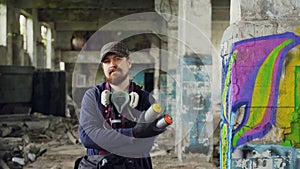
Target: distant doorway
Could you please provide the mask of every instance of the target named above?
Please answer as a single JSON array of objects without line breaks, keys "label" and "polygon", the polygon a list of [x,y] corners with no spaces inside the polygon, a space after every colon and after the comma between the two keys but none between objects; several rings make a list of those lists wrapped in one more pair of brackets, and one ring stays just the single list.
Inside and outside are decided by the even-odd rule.
[{"label": "distant doorway", "polygon": [[154,88],[154,72],[152,71],[150,72],[145,72],[144,79],[144,87],[145,91],[152,92]]}]

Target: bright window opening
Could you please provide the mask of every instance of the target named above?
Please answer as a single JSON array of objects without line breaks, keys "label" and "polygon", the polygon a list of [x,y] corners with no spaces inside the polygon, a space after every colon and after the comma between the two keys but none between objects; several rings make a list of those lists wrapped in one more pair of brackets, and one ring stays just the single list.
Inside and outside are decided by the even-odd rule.
[{"label": "bright window opening", "polygon": [[25,14],[21,14],[19,17],[20,31],[21,36],[22,34],[23,40],[23,49],[28,53],[32,63],[34,64],[33,53],[34,48],[33,31],[33,22],[31,18],[30,18],[28,14],[24,15]]},{"label": "bright window opening", "polygon": [[45,65],[46,63],[46,68],[52,69],[51,68],[51,51],[52,47],[51,40],[52,36],[51,33],[51,29],[45,25],[42,25],[41,28],[41,32],[42,42],[45,48],[45,53],[44,53],[46,57],[46,58],[45,62],[46,61]]},{"label": "bright window opening", "polygon": [[33,22],[31,18],[27,18],[27,24],[26,22],[27,28],[26,33],[27,31],[27,43],[26,41],[27,45],[27,51],[32,61],[33,62],[34,62],[33,58],[34,44],[33,26]]},{"label": "bright window opening", "polygon": [[23,49],[27,50],[27,19],[24,15],[20,15],[19,19],[20,25],[20,33],[23,37]]},{"label": "bright window opening", "polygon": [[5,46],[7,45],[7,38],[6,40],[7,36],[6,38],[7,32],[7,9],[6,5],[2,4],[0,4],[0,23],[1,27],[0,36],[0,45]]}]

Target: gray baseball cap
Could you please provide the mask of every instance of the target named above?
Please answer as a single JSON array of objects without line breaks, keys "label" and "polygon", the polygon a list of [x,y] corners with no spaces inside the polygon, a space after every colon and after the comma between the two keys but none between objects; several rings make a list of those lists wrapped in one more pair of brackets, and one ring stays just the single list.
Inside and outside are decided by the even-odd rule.
[{"label": "gray baseball cap", "polygon": [[100,52],[100,57],[101,63],[105,57],[106,55],[107,57],[107,54],[111,53],[116,54],[120,56],[127,57],[129,56],[129,52],[126,46],[123,42],[115,41],[107,43],[103,46]]}]

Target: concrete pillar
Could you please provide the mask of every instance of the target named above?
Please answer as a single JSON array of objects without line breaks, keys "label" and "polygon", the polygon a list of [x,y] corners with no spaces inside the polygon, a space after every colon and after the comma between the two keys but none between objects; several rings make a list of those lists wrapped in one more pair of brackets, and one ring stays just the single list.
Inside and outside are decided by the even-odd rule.
[{"label": "concrete pillar", "polygon": [[[186,54],[198,53],[199,54],[211,54],[211,49],[210,44],[205,43],[201,40],[205,37],[210,40],[211,36],[211,5],[210,0],[179,0],[179,12],[178,14],[179,18],[182,18],[178,24],[178,29],[179,33],[178,36],[181,41],[188,43],[186,44],[179,43],[179,55],[182,56]],[[186,25],[191,24],[198,29],[189,29],[192,27]],[[202,35],[198,33],[201,31]],[[192,48],[195,51],[191,51]]]},{"label": "concrete pillar", "polygon": [[[176,127],[176,132],[177,138],[181,139],[177,145],[177,148],[179,160],[183,160],[184,156],[183,152],[189,153],[190,152],[194,152],[205,153],[200,150],[202,145],[201,140],[205,137],[200,130],[200,126],[206,123],[198,120],[202,113],[207,113],[200,110],[196,110],[197,106],[193,105],[193,101],[200,103],[191,98],[187,99],[186,97],[200,96],[200,90],[198,87],[198,80],[188,79],[193,77],[192,72],[197,74],[201,72],[189,69],[197,68],[197,65],[184,65],[183,60],[184,56],[194,57],[198,59],[205,55],[211,57],[212,44],[210,43],[211,35],[211,4],[210,0],[179,0],[178,13],[178,49],[179,65],[177,68],[177,78],[179,85],[176,95],[178,106],[178,111],[176,116],[179,120],[179,124]],[[190,139],[194,137],[194,141]],[[208,69],[203,71],[209,71]],[[187,87],[192,86],[194,87]]]},{"label": "concrete pillar", "polygon": [[8,13],[8,24],[11,24],[11,27],[8,29],[12,32],[11,34],[12,38],[11,36],[12,58],[12,64],[15,65],[20,66],[24,66],[24,56],[23,41],[23,37],[20,33],[20,24],[19,20],[20,14],[20,10],[13,7],[7,9],[10,11]]},{"label": "concrete pillar", "polygon": [[[60,61],[61,56],[59,55],[61,55],[61,51],[60,50],[56,50],[55,48],[56,38],[56,30],[54,28],[54,24],[51,24],[52,37],[51,44],[52,42],[51,53],[52,62],[51,66],[52,64],[52,69],[55,70],[60,70],[60,63],[61,59]],[[58,52],[60,53],[55,53]]]},{"label": "concrete pillar", "polygon": [[15,34],[13,37],[13,42],[12,40],[13,46],[12,44],[13,50],[13,65],[22,66],[24,66],[24,57],[23,40],[23,36],[19,34]]},{"label": "concrete pillar", "polygon": [[38,13],[37,9],[32,9],[32,13],[33,29],[33,44],[32,61],[32,66],[37,67],[38,63],[37,59],[38,55],[38,45],[37,45],[41,35],[40,34],[40,26],[38,20]]},{"label": "concrete pillar", "polygon": [[[300,14],[300,0],[257,0],[253,1],[243,0],[231,0],[230,25],[223,34],[221,45],[221,54],[224,63],[223,68],[223,81],[225,82],[222,87],[224,89],[222,97],[222,105],[223,109],[221,113],[226,120],[221,122],[221,140],[220,155],[221,164],[220,168],[230,168],[234,165],[231,158],[233,153],[232,149],[234,145],[246,144],[254,139],[258,147],[262,144],[267,151],[268,147],[267,143],[274,144],[293,143],[298,144],[296,140],[292,140],[292,131],[287,131],[286,128],[295,128],[299,127],[299,122],[293,122],[289,118],[283,123],[281,120],[288,114],[292,115],[294,111],[280,106],[285,102],[285,106],[290,107],[296,106],[284,101],[289,97],[294,98],[294,94],[288,93],[294,90],[294,83],[300,83],[295,80],[286,87],[282,87],[288,79],[286,77],[294,77],[296,72],[295,67],[300,67],[299,54],[299,39],[300,32],[299,28],[300,22],[299,18]],[[253,89],[248,88],[249,92],[258,90],[263,87],[270,86],[278,86],[272,89],[279,101],[275,103],[271,102],[265,107],[272,107],[272,114],[277,116],[275,121],[268,121],[268,124],[272,124],[270,131],[264,130],[259,138],[255,135],[248,134],[246,139],[237,137],[242,136],[242,132],[245,128],[234,119],[242,118],[230,111],[233,105],[230,101],[234,100],[235,110],[239,101],[237,96],[245,90],[245,85],[239,85],[243,78],[235,79],[242,76],[249,81],[247,84],[253,83]],[[272,52],[276,52],[278,39],[284,37],[292,40],[293,43],[282,47],[287,48],[281,60],[275,65],[274,71],[269,73],[263,72],[263,66],[258,63],[264,63],[269,60],[262,61],[258,54],[263,53],[267,56],[269,56],[267,47],[262,47],[262,45],[267,45],[262,40],[275,39],[267,42],[275,46]],[[261,81],[254,81],[259,79],[259,72],[267,73],[264,75],[277,76],[277,70],[280,70],[278,77],[280,76],[280,84],[275,78],[269,83],[265,84]],[[244,113],[248,122],[252,120],[248,113],[254,111],[251,104],[256,102],[258,98],[254,94],[246,108],[250,110]],[[240,45],[247,42],[253,42],[237,51],[237,54],[241,49],[240,55],[233,55],[232,48],[239,44]],[[259,129],[255,128],[256,121],[251,121],[252,127],[243,122],[247,127],[248,133],[254,133]],[[272,130],[280,131],[276,136],[283,137],[283,143],[275,143],[277,137],[271,133]],[[253,72],[251,78],[248,77],[249,68],[241,67],[247,62]],[[240,128],[234,132],[240,134],[237,136],[231,132],[238,126]],[[247,98],[240,102],[246,105]],[[287,167],[297,168],[291,164]],[[273,98],[271,94],[265,98]],[[266,141],[271,136],[275,138]],[[260,71],[253,71],[258,67]],[[280,99],[283,94],[285,99]],[[277,53],[279,57],[283,53]],[[244,98],[248,97],[245,92]],[[245,61],[251,57],[249,62]],[[257,86],[257,82],[262,84]],[[291,158],[291,162],[296,159]],[[281,113],[286,115],[280,116]],[[286,90],[290,88],[293,90]],[[288,61],[293,60],[293,62]]]},{"label": "concrete pillar", "polygon": [[[193,108],[188,106],[194,103],[184,103],[183,99],[183,94],[197,92],[201,92],[196,88],[183,89],[183,79],[189,76],[192,77],[191,72],[187,75],[183,74],[182,71],[184,66],[182,63],[184,56],[190,56],[197,57],[205,55],[206,56],[212,56],[212,45],[210,41],[211,37],[211,4],[210,0],[190,0],[170,1],[156,0],[155,2],[157,11],[162,14],[168,24],[168,30],[167,45],[168,49],[167,53],[169,57],[165,59],[167,66],[166,70],[168,74],[167,81],[167,85],[169,90],[168,92],[175,96],[168,98],[168,112],[169,110],[176,121],[173,126],[176,132],[175,138],[176,146],[176,150],[179,160],[183,161],[184,157],[183,151],[189,152],[189,146],[191,142],[189,140],[190,129],[196,123],[192,116],[197,114],[201,114],[200,111],[193,111],[194,113],[188,112]],[[203,135],[200,137],[200,132],[196,134],[199,138],[196,142],[199,140],[204,139]],[[184,121],[183,118],[188,119],[193,119],[192,121]],[[195,81],[190,83],[197,86]],[[195,69],[198,66],[192,65]],[[192,113],[194,115],[187,116]]]},{"label": "concrete pillar", "polygon": [[165,101],[167,106],[166,108],[166,112],[171,114],[174,118],[176,120],[172,126],[172,129],[176,131],[175,139],[173,144],[179,143],[174,151],[178,153],[178,157],[182,162],[181,149],[181,144],[180,140],[182,140],[180,132],[181,132],[180,127],[181,127],[179,123],[180,119],[176,117],[178,117],[180,113],[178,103],[180,98],[179,85],[178,81],[180,77],[175,73],[179,65],[178,46],[180,40],[178,38],[178,0],[165,1],[163,0],[155,0],[155,8],[158,13],[160,13],[167,22],[167,27],[168,29],[166,34],[167,36],[163,38],[161,48],[162,48],[160,53],[162,61],[162,70],[167,72],[166,82],[168,97],[169,98]]},{"label": "concrete pillar", "polygon": [[0,23],[4,25],[6,25],[6,26],[2,26],[1,28],[0,35],[0,45],[2,46],[6,46],[7,41],[6,40],[7,34],[7,5],[5,4],[0,4]]},{"label": "concrete pillar", "polygon": [[7,63],[7,54],[6,56],[7,48],[7,16],[7,5],[5,4],[0,4],[0,23],[4,25],[6,25],[1,27],[0,36],[0,54],[1,52],[0,61],[0,65],[6,65]]},{"label": "concrete pillar", "polygon": [[16,27],[19,28],[15,25],[19,23],[15,21],[17,21],[20,19],[16,18],[15,12],[15,8],[13,6],[10,2],[7,2],[7,47],[5,63],[7,65],[12,65],[13,63],[13,40],[14,34],[15,36],[17,31],[18,33],[18,29],[16,29]]},{"label": "concrete pillar", "polygon": [[[289,31],[295,32],[295,31],[299,25],[299,10],[300,4],[299,0],[292,0],[288,1],[280,0],[273,0],[269,1],[259,0],[254,1],[240,0],[231,0],[230,19],[230,25],[225,32],[223,36],[223,42],[230,38],[234,41],[250,38],[281,33]],[[231,50],[226,48],[225,50]]]}]

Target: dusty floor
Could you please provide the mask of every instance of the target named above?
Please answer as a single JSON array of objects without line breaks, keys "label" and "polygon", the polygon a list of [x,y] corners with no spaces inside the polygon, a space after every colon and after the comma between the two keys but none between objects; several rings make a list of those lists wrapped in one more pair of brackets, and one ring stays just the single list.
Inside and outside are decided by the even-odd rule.
[{"label": "dusty floor", "polygon": [[[219,169],[213,162],[207,162],[207,156],[202,154],[182,154],[182,161],[178,160],[177,153],[174,152],[174,146],[166,144],[171,142],[170,138],[166,138],[167,134],[157,138],[154,146],[150,154],[151,154],[153,166],[154,169]],[[80,143],[76,144],[69,142],[64,142],[58,143],[56,140],[55,144],[49,145],[46,153],[39,157],[36,161],[32,163],[28,163],[24,168],[25,169],[73,169],[74,164],[75,160],[85,154],[85,150]],[[63,143],[64,145],[60,144]]]},{"label": "dusty floor", "polygon": [[[73,169],[74,161],[84,153],[84,151],[81,145],[65,145],[63,146],[55,147],[51,148],[44,154],[38,158],[35,162],[27,164],[23,169]],[[206,162],[206,158],[202,155],[197,154],[193,154],[185,155],[185,159],[181,163],[173,151],[169,153],[164,155],[159,155],[152,157],[153,163],[153,168],[156,169],[219,169],[214,164]]]}]

